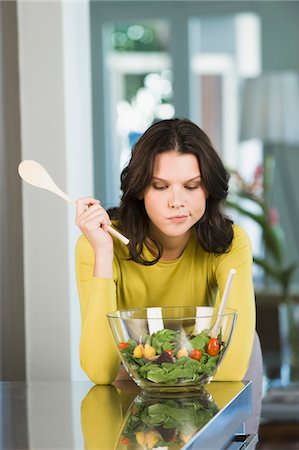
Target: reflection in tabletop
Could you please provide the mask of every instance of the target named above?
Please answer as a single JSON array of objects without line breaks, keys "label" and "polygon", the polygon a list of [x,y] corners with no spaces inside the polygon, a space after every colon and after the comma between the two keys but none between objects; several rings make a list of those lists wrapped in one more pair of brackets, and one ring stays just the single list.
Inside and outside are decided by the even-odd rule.
[{"label": "reflection in tabletop", "polygon": [[183,397],[185,395],[161,397],[163,398],[152,397],[145,393],[138,395],[130,407],[126,416],[118,443],[117,449],[121,450],[125,447],[129,450],[141,450],[145,448],[150,449],[163,447],[169,449],[180,449],[216,414],[218,410],[212,398],[206,391],[202,391],[193,396]]},{"label": "reflection in tabletop", "polygon": [[0,450],[84,450],[130,450],[160,448],[171,450],[188,449],[221,450],[238,430],[250,412],[251,387],[249,383],[233,382],[213,382],[206,386],[202,392],[196,392],[192,395],[161,397],[145,395],[132,381],[121,381],[108,386],[96,386],[88,382],[0,382],[0,402],[1,406],[0,435]]},{"label": "reflection in tabletop", "polygon": [[132,386],[130,382],[126,382],[121,385],[111,386],[94,386],[82,401],[81,410],[81,422],[84,439],[85,449],[138,450],[160,448],[171,450],[177,450],[185,448],[186,444],[206,426],[221,409],[225,408],[231,401],[244,387],[243,383],[224,383],[218,382],[212,383],[203,389],[192,394],[181,393],[176,395],[172,394],[157,396],[150,395],[146,392],[128,388]]}]

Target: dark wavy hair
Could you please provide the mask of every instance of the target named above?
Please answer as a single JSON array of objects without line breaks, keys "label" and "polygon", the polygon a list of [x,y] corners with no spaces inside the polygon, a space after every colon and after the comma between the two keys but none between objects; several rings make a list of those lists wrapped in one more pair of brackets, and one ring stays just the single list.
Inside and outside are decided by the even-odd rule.
[{"label": "dark wavy hair", "polygon": [[[229,176],[219,156],[213,147],[207,135],[196,124],[186,119],[175,118],[154,123],[141,137],[133,147],[130,161],[121,173],[121,186],[122,194],[120,206],[117,212],[117,216],[119,228],[130,240],[129,248],[130,258],[136,262],[146,265],[155,264],[161,256],[163,250],[160,243],[149,235],[149,219],[144,206],[143,194],[150,185],[152,178],[155,158],[157,154],[173,150],[181,154],[193,154],[197,159],[199,166],[203,184],[208,194],[206,210],[202,218],[194,225],[198,241],[206,251],[217,254],[226,252],[230,247],[233,238],[232,221],[222,213],[222,206],[227,196]],[[150,238],[157,248],[158,256],[151,261],[146,260],[141,253],[147,237]]]}]

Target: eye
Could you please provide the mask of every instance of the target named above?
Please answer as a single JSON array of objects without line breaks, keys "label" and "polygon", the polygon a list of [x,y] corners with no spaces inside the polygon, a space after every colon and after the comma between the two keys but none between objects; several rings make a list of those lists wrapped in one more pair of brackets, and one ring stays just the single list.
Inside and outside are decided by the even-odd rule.
[{"label": "eye", "polygon": [[187,185],[186,184],[185,189],[190,190],[195,190],[201,187],[201,185],[202,184],[198,183],[194,185]]},{"label": "eye", "polygon": [[161,191],[167,189],[167,185],[157,184],[152,184],[152,186],[155,190],[159,190]]}]

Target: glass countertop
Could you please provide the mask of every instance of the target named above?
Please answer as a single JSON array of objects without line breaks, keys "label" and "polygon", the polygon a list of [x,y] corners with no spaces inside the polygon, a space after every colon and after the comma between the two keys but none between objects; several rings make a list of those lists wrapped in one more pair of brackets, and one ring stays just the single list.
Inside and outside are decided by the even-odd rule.
[{"label": "glass countertop", "polygon": [[211,382],[203,390],[192,395],[150,396],[139,389],[133,382],[123,381],[107,386],[97,386],[87,382],[0,382],[1,414],[1,427],[0,448],[4,450],[26,449],[69,450],[77,449],[96,450],[147,450],[151,449],[176,450],[186,449],[219,450],[238,447],[229,447],[235,434],[242,433],[242,424],[251,413],[251,382]]}]

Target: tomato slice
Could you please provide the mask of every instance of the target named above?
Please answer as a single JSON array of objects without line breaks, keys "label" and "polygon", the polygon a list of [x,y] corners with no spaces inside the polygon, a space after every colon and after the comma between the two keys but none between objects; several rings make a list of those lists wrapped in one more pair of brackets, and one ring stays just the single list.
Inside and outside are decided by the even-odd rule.
[{"label": "tomato slice", "polygon": [[166,349],[165,352],[166,352],[171,356],[173,356],[173,351],[170,349]]},{"label": "tomato slice", "polygon": [[118,344],[118,348],[121,350],[123,350],[127,348],[130,344],[127,342],[121,342]]},{"label": "tomato slice", "polygon": [[124,445],[129,445],[131,442],[129,438],[125,436],[124,435],[121,439],[121,444]]},{"label": "tomato slice", "polygon": [[220,350],[220,347],[219,342],[217,338],[211,338],[208,343],[207,346],[207,353],[211,356],[217,356]]}]

